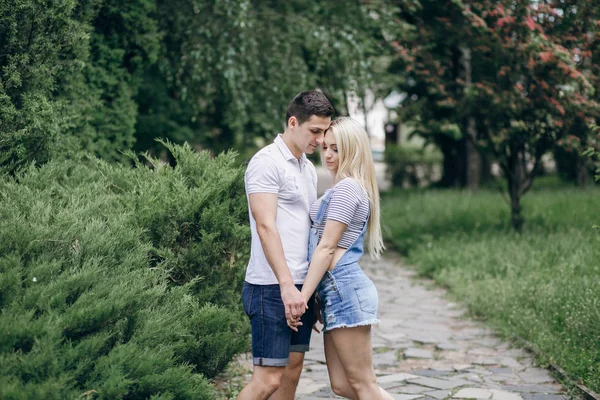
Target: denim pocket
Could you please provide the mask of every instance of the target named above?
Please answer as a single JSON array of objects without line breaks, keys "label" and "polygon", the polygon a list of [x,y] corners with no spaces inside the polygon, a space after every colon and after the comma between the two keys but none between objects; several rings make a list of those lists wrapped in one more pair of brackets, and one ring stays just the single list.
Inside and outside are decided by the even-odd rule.
[{"label": "denim pocket", "polygon": [[325,299],[326,303],[325,304],[335,302],[342,301],[342,294],[337,282],[334,276],[330,271],[326,271],[326,272],[320,284],[320,293],[321,297]]},{"label": "denim pocket", "polygon": [[378,294],[374,284],[371,281],[367,284],[361,285],[354,288],[361,310],[367,313],[375,314],[377,312],[378,300]]},{"label": "denim pocket", "polygon": [[242,303],[244,310],[249,318],[250,317],[251,317],[252,312],[251,307],[253,291],[253,286],[249,285],[250,284],[245,283],[243,288],[242,297]]},{"label": "denim pocket", "polygon": [[307,260],[310,262],[315,251],[318,243],[318,229],[314,227],[311,227],[309,235],[309,239],[307,249]]}]

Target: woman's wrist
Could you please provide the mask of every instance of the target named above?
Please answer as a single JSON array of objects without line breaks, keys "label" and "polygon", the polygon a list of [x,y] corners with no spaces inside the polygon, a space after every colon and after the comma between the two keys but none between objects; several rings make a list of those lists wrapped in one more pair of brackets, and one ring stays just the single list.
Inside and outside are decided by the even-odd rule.
[{"label": "woman's wrist", "polygon": [[306,303],[308,304],[310,300],[311,296],[312,295],[308,294],[304,291],[301,292],[301,293]]}]

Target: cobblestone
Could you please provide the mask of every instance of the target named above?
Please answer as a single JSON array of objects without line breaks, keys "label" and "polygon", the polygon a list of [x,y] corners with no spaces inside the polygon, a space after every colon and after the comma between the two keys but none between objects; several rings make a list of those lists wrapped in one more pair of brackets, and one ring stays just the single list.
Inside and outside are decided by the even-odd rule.
[{"label": "cobblestone", "polygon": [[[463,307],[445,299],[445,291],[415,277],[414,272],[402,267],[394,253],[388,253],[387,257],[374,261],[364,256],[360,263],[378,288],[380,309],[379,313],[380,325],[373,328],[374,362],[379,384],[388,389],[396,399],[406,400],[476,399],[503,400],[563,400],[569,398],[564,388],[554,380],[547,370],[534,367],[532,360],[528,353],[501,340],[482,324],[465,318]],[[325,364],[322,336],[313,332],[310,351],[307,355],[296,398],[302,400],[337,398],[331,390]]]}]

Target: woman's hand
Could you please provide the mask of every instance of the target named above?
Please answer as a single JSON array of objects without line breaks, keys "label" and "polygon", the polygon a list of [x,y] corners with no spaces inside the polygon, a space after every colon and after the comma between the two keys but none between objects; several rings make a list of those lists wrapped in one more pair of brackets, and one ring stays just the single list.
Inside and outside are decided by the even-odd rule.
[{"label": "woman's hand", "polygon": [[296,318],[295,320],[291,317],[287,319],[287,324],[290,328],[291,329],[296,332],[298,331],[298,327],[303,325],[303,324],[300,320],[301,317]]}]

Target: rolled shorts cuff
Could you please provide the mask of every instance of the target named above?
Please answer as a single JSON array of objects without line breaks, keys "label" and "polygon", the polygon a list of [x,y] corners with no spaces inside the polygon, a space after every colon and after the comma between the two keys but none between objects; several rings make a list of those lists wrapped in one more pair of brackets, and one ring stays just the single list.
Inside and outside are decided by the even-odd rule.
[{"label": "rolled shorts cuff", "polygon": [[287,358],[270,358],[258,357],[254,357],[253,360],[253,365],[260,366],[269,366],[276,367],[287,366],[289,363],[289,357]]},{"label": "rolled shorts cuff", "polygon": [[290,346],[290,352],[298,352],[303,353],[309,351],[309,344],[296,344]]}]

